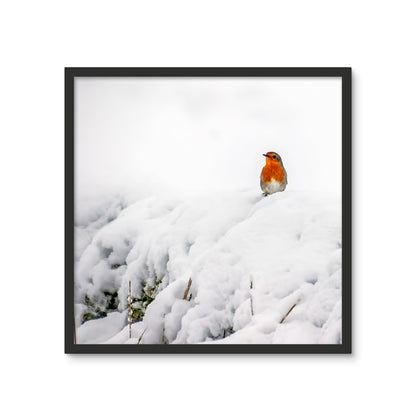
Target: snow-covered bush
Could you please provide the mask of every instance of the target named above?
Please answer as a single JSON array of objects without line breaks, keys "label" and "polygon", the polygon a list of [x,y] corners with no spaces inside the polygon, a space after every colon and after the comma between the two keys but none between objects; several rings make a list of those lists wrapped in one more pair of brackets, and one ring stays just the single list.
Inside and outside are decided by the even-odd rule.
[{"label": "snow-covered bush", "polygon": [[[245,343],[341,343],[341,209],[339,200],[320,193],[287,191],[264,198],[255,190],[189,197],[144,197],[131,204],[119,197],[100,205],[88,204],[84,212],[78,211],[76,239],[78,250],[75,281],[77,320],[77,341],[83,343],[105,342],[110,343],[195,343],[212,342]],[[135,322],[132,326],[132,339],[129,339],[127,319],[129,281],[131,285]],[[107,317],[86,321],[100,316],[87,316],[94,307]]]}]

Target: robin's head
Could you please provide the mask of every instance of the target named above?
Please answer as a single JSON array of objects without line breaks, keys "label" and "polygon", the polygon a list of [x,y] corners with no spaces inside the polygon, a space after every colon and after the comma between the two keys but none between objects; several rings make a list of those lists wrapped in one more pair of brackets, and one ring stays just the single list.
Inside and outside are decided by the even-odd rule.
[{"label": "robin's head", "polygon": [[269,164],[279,163],[279,165],[282,161],[280,155],[275,152],[267,152],[267,153],[262,155],[266,157],[266,163]]}]

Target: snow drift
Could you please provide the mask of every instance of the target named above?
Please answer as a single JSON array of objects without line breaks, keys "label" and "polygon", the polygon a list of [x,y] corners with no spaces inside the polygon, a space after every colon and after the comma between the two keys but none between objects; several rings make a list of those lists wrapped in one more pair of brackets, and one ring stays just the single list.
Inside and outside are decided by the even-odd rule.
[{"label": "snow drift", "polygon": [[[145,196],[133,202],[121,197],[93,203],[78,203],[76,219],[76,269],[75,280],[77,343],[167,343],[178,344],[201,343],[341,343],[341,204],[339,199],[320,193],[287,191],[264,198],[256,189],[222,194],[189,197]],[[136,313],[130,339],[127,318],[129,281]]]}]

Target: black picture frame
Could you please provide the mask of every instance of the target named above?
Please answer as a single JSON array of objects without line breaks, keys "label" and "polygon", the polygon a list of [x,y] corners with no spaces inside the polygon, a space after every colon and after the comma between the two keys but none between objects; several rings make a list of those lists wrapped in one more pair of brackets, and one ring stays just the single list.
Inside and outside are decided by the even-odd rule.
[{"label": "black picture frame", "polygon": [[[330,353],[345,354],[351,353],[352,339],[352,312],[351,308],[352,280],[351,272],[352,268],[351,248],[352,234],[352,226],[351,160],[352,150],[351,127],[352,123],[351,116],[351,67],[302,67],[258,68],[254,67],[240,68],[208,68],[194,67],[158,68],[144,67],[140,68],[94,67],[66,67],[65,72],[65,353],[74,354],[108,353],[115,354],[137,353],[200,354],[269,354],[273,353],[309,354],[313,353],[326,354]],[[74,133],[74,82],[76,77],[340,77],[342,81],[342,344],[263,344],[177,345],[87,344],[75,344],[74,297]]]}]

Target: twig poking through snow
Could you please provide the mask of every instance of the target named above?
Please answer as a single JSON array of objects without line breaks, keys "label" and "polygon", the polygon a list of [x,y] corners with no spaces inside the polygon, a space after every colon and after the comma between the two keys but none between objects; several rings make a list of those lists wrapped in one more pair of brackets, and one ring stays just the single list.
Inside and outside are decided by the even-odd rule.
[{"label": "twig poking through snow", "polygon": [[253,281],[251,276],[250,283],[250,301],[251,313],[252,317],[254,315],[253,306],[253,298],[252,294],[253,286]]},{"label": "twig poking through snow", "polygon": [[162,340],[163,344],[169,344],[169,342],[165,334],[165,321],[163,324],[162,336]]},{"label": "twig poking through snow", "polygon": [[183,300],[184,298],[185,300],[189,297],[188,296],[192,282],[192,280],[190,277],[188,283],[185,293],[184,294]]},{"label": "twig poking through snow", "polygon": [[128,307],[129,309],[128,314],[129,332],[129,337],[131,340],[131,334],[132,316],[132,304],[131,287],[131,281],[129,281],[129,288],[128,303]]},{"label": "twig poking through snow", "polygon": [[294,308],[297,304],[295,303],[289,310],[283,318],[281,319],[280,324],[283,323],[286,318]]},{"label": "twig poking through snow", "polygon": [[147,329],[147,326],[143,331],[138,340],[137,344],[140,344],[143,337]]}]

